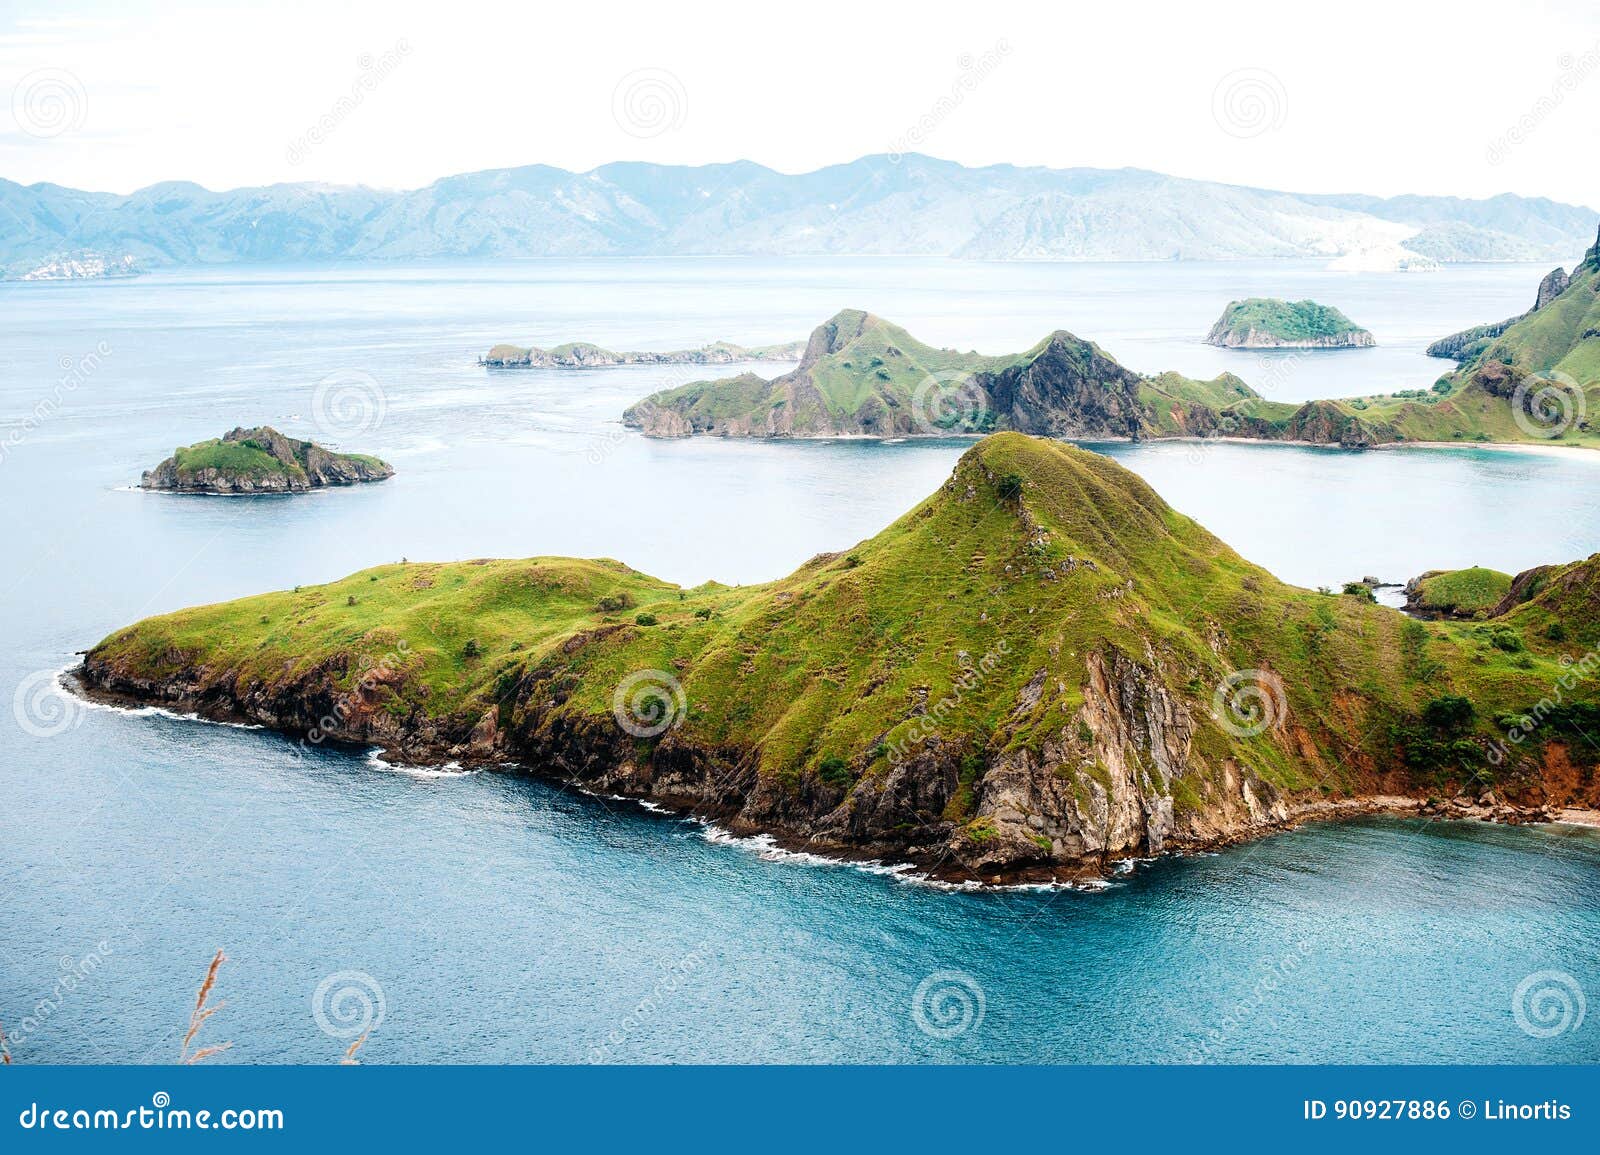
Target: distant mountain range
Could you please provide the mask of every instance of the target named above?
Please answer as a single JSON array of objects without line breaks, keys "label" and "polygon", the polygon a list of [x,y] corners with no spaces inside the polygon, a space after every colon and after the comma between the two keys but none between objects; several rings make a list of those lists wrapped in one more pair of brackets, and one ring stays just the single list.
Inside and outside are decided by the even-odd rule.
[{"label": "distant mountain range", "polygon": [[940,255],[976,259],[1120,260],[1326,258],[1351,268],[1416,268],[1457,260],[1571,260],[1584,250],[1596,227],[1594,209],[1508,194],[1478,201],[1443,197],[1294,194],[1179,178],[1136,169],[976,168],[913,154],[895,158],[879,155],[792,176],[747,161],[697,166],[614,163],[581,174],[541,165],[452,176],[411,192],[304,183],[213,192],[191,183],[167,182],[122,195],[0,181],[0,269],[6,277],[102,275],[93,270],[258,261],[576,258],[594,256],[869,254]]}]

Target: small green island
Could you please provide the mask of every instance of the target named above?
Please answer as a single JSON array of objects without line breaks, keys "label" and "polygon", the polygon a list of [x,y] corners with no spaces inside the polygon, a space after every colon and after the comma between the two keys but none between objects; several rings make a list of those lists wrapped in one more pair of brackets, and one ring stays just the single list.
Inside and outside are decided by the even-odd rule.
[{"label": "small green island", "polygon": [[1384,809],[1518,821],[1546,820],[1561,806],[1600,803],[1595,749],[1581,737],[1600,726],[1593,647],[1600,643],[1600,556],[1521,574],[1486,621],[1418,621],[1369,597],[1297,589],[1243,558],[1110,458],[1053,440],[1003,432],[976,442],[936,491],[878,534],[763,585],[678,587],[608,559],[541,558],[381,565],[337,581],[156,616],[116,632],[89,650],[75,677],[90,696],[254,723],[320,740],[382,746],[397,761],[517,766],[591,791],[640,798],[816,852],[915,863],[936,877],[1001,882],[1103,874],[1127,857],[1225,844],[1310,818]]},{"label": "small green island", "polygon": [[1377,343],[1371,333],[1357,325],[1338,309],[1309,300],[1289,301],[1273,298],[1249,298],[1231,301],[1205,338],[1205,344],[1228,348],[1343,348],[1372,347]]},{"label": "small green island", "polygon": [[142,475],[141,488],[188,493],[237,495],[298,493],[320,488],[380,481],[393,476],[395,470],[387,463],[370,455],[335,452],[313,442],[289,438],[272,427],[236,428],[223,436],[177,449],[172,456]]}]

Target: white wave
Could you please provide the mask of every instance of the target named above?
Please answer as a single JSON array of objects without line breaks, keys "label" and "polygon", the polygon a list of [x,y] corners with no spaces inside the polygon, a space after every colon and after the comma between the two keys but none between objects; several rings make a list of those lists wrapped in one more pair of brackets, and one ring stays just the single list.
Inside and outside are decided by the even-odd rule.
[{"label": "white wave", "polygon": [[99,701],[82,694],[75,681],[67,675],[79,665],[75,660],[55,672],[55,686],[64,694],[89,709],[98,710],[129,717],[162,717],[170,720],[199,723],[219,727],[243,730],[261,730],[266,728],[259,724],[220,720],[204,717],[196,712],[182,713],[164,707],[151,705],[139,706],[129,706]]},{"label": "white wave", "polygon": [[950,881],[933,878],[912,863],[886,863],[876,860],[851,860],[784,848],[769,834],[738,836],[704,819],[694,819],[702,828],[701,835],[707,842],[733,847],[753,853],[765,861],[794,863],[808,866],[841,867],[872,875],[889,877],[900,883],[956,892],[983,891],[1053,891],[1066,890],[1099,891],[1121,885],[1105,879],[1036,882],[1009,884],[985,884],[976,880]]},{"label": "white wave", "polygon": [[420,779],[434,779],[468,777],[479,773],[481,768],[466,768],[454,760],[438,764],[418,765],[390,762],[382,757],[383,747],[373,747],[366,754],[366,765],[371,769],[399,774]]}]

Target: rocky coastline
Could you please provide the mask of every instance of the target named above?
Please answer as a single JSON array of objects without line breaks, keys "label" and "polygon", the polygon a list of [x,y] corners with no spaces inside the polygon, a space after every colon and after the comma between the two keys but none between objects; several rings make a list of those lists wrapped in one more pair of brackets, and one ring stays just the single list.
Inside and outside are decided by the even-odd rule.
[{"label": "rocky coastline", "polygon": [[[240,699],[180,679],[158,684],[126,679],[92,658],[65,676],[71,689],[91,702],[123,708],[157,707],[213,722],[259,726],[314,743],[378,748],[385,762],[426,767],[450,764],[468,769],[525,774],[598,796],[629,799],[700,820],[739,838],[766,836],[781,850],[848,863],[906,864],[928,881],[996,887],[1076,883],[1111,877],[1131,862],[1217,850],[1313,823],[1387,814],[1443,821],[1480,821],[1511,825],[1553,823],[1600,825],[1600,811],[1544,801],[1512,801],[1491,790],[1443,797],[1383,790],[1337,798],[1279,793],[1258,779],[1241,783],[1236,802],[1225,819],[1199,826],[1156,828],[1089,847],[1068,861],[1018,861],[1003,853],[976,857],[953,850],[946,831],[832,823],[816,798],[781,807],[754,790],[754,774],[740,771],[741,753],[672,743],[661,758],[643,762],[601,722],[585,728],[563,727],[547,733],[505,732],[487,715],[465,732],[428,725],[418,729],[380,724],[364,710],[334,700],[252,696]],[[890,784],[879,817],[892,820],[913,813],[917,794],[946,788],[941,770],[924,763],[907,765]],[[1024,779],[1037,776],[1037,768],[1012,767]]]}]

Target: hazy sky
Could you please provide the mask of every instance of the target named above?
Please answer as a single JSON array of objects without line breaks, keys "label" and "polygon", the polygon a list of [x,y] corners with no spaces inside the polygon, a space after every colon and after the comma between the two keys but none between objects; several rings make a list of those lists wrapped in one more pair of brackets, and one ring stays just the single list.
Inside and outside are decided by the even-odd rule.
[{"label": "hazy sky", "polygon": [[1593,0],[1325,4],[1074,2],[844,3],[488,3],[216,4],[0,0],[0,86],[12,99],[0,127],[0,178],[120,191],[173,178],[220,188],[302,179],[412,188],[451,173],[540,162],[580,170],[621,158],[690,164],[743,158],[798,172],[878,151],[919,151],[968,163],[1131,166],[1285,190],[1486,195],[1509,191],[1600,206],[1600,23]]}]

